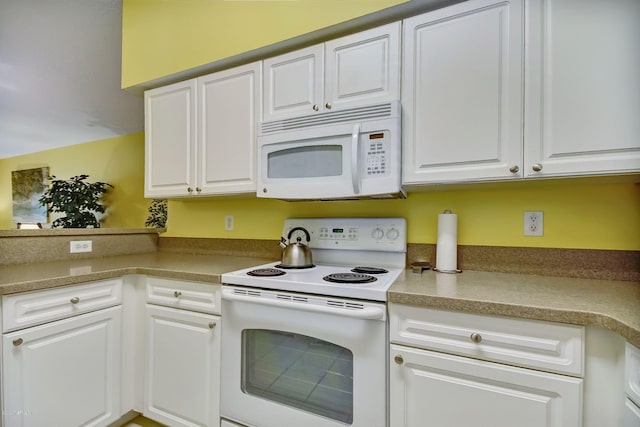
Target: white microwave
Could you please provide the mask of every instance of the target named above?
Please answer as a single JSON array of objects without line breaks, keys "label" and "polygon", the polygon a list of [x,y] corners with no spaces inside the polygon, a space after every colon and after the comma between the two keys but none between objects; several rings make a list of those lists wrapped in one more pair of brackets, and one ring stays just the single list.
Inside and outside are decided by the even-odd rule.
[{"label": "white microwave", "polygon": [[258,131],[257,197],[291,200],[322,200],[376,198],[402,198],[406,196],[401,184],[401,106],[399,100],[373,105],[260,123]]}]

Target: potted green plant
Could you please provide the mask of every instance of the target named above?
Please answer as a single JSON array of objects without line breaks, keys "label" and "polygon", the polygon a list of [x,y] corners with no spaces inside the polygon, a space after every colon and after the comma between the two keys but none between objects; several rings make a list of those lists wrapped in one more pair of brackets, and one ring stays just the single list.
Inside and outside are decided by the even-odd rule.
[{"label": "potted green plant", "polygon": [[158,228],[165,228],[167,220],[168,214],[168,208],[166,199],[153,199],[148,209],[149,215],[145,223],[145,227]]},{"label": "potted green plant", "polygon": [[49,213],[62,213],[66,216],[55,219],[52,223],[52,228],[99,228],[100,224],[95,213],[105,213],[105,208],[101,202],[102,197],[113,185],[103,182],[85,182],[89,175],[78,175],[66,180],[56,179],[56,176],[49,176],[50,185],[39,200],[39,204],[46,207]]}]

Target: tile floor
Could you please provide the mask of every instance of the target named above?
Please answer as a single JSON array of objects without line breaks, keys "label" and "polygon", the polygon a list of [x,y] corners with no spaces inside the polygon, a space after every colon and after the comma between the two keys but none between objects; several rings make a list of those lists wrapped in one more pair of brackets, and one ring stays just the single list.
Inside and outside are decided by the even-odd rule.
[{"label": "tile floor", "polygon": [[141,416],[138,417],[123,425],[122,427],[163,427],[165,426],[156,422],[145,418]]}]

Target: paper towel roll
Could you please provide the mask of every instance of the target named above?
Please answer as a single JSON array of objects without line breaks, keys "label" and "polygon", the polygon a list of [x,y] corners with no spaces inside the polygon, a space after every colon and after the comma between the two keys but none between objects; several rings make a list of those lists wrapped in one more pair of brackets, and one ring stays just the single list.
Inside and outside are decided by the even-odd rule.
[{"label": "paper towel roll", "polygon": [[437,240],[436,263],[436,268],[441,271],[450,272],[456,272],[457,268],[457,214],[454,214],[449,211],[445,211],[445,213],[438,215],[438,231]]}]

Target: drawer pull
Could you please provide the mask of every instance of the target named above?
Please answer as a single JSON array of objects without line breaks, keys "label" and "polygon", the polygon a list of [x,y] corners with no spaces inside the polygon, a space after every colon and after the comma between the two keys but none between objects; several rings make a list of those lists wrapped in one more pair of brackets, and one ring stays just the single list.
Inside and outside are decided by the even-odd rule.
[{"label": "drawer pull", "polygon": [[473,332],[470,336],[471,341],[475,343],[480,343],[482,340],[481,334]]},{"label": "drawer pull", "polygon": [[535,172],[540,172],[543,168],[543,166],[541,164],[537,163],[532,165],[532,170]]},{"label": "drawer pull", "polygon": [[400,355],[396,355],[394,358],[395,363],[399,364],[400,365],[404,363],[403,357]]},{"label": "drawer pull", "polygon": [[79,303],[80,299],[78,297],[74,297],[70,299],[70,303],[75,304]]},{"label": "drawer pull", "polygon": [[214,322],[210,322],[208,325],[210,329],[213,329],[215,327],[215,323]]},{"label": "drawer pull", "polygon": [[17,347],[18,346],[20,346],[24,342],[22,338],[17,338],[19,339],[16,339],[12,341],[13,345]]},{"label": "drawer pull", "polygon": [[179,291],[174,291],[174,297],[176,298],[178,298],[183,294]]}]

